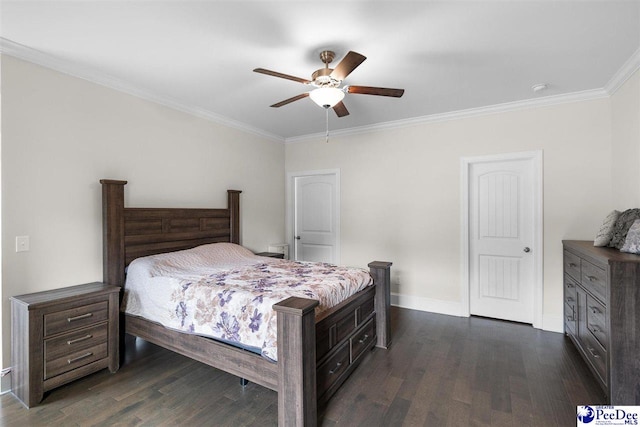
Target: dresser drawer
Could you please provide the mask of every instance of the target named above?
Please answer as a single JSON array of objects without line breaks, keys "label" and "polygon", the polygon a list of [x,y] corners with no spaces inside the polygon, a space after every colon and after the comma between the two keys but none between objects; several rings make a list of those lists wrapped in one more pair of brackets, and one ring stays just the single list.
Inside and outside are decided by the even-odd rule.
[{"label": "dresser drawer", "polygon": [[350,363],[350,353],[349,342],[346,342],[339,347],[335,354],[328,359],[321,365],[317,368],[317,393],[318,397],[322,396],[339,378],[342,373],[347,369]]},{"label": "dresser drawer", "polygon": [[597,341],[591,334],[586,334],[586,338],[584,342],[587,358],[595,369],[600,379],[606,387],[608,385],[606,372],[607,360],[607,352]]},{"label": "dresser drawer", "polygon": [[108,353],[108,346],[106,342],[92,347],[76,351],[69,354],[49,361],[45,361],[44,378],[45,380],[75,369],[88,364],[107,357]]},{"label": "dresser drawer", "polygon": [[364,328],[350,339],[351,351],[351,364],[367,349],[371,348],[375,340],[375,319],[372,318],[364,327]]},{"label": "dresser drawer", "polygon": [[575,330],[576,321],[575,308],[565,304],[564,308],[565,326],[565,332],[571,335],[575,336]]},{"label": "dresser drawer", "polygon": [[564,253],[564,271],[576,280],[579,281],[581,280],[581,258],[578,256],[570,252],[565,250]]},{"label": "dresser drawer", "polygon": [[564,287],[564,302],[570,306],[575,310],[576,301],[577,297],[576,288],[577,285],[575,281],[565,274]]},{"label": "dresser drawer", "polygon": [[602,301],[605,301],[606,297],[606,271],[603,269],[595,265],[583,260],[581,265],[582,277],[581,282],[586,289],[592,293]]},{"label": "dresser drawer", "polygon": [[589,330],[603,347],[606,350],[608,346],[608,332],[606,328],[606,314],[605,307],[592,297],[587,294],[587,310],[586,321],[588,330]]},{"label": "dresser drawer", "polygon": [[44,340],[44,357],[47,362],[79,351],[88,348],[93,347],[99,344],[107,342],[108,338],[108,323],[103,323],[96,326],[85,328],[67,333],[63,335]]},{"label": "dresser drawer", "polygon": [[108,301],[94,303],[96,304],[85,305],[62,311],[44,315],[44,333],[45,337],[72,330],[77,328],[94,324],[108,320]]}]

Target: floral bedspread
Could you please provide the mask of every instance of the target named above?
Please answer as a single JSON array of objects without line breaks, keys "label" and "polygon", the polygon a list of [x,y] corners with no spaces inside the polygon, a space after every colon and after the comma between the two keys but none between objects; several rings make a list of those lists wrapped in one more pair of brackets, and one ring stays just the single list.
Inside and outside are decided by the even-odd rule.
[{"label": "floral bedspread", "polygon": [[[316,315],[334,306],[373,283],[372,278],[366,270],[327,264],[268,259],[257,257],[252,264],[239,266],[235,268],[215,270],[196,279],[193,275],[147,281],[151,286],[128,289],[128,294],[135,293],[136,304],[129,303],[126,311],[158,322],[170,328],[186,332],[215,338],[238,344],[258,351],[268,359],[277,360],[277,316],[271,307],[276,303],[291,296],[317,299],[320,303],[316,310]],[[156,300],[153,304],[147,303],[141,293],[151,293],[150,301]]]}]

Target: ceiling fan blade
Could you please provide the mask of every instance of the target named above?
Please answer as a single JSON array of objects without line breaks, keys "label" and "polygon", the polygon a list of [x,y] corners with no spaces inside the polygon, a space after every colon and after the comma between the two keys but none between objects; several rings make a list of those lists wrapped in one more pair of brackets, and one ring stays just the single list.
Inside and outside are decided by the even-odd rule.
[{"label": "ceiling fan blade", "polygon": [[362,94],[373,95],[395,97],[401,97],[404,93],[404,89],[382,88],[378,87],[358,86],[348,86],[347,93]]},{"label": "ceiling fan blade", "polygon": [[339,80],[343,80],[364,61],[366,57],[356,52],[350,51],[347,54],[331,73],[331,77]]},{"label": "ceiling fan blade", "polygon": [[271,105],[271,107],[277,108],[288,104],[295,101],[305,98],[309,96],[309,92],[306,92],[287,99],[275,104]]},{"label": "ceiling fan blade", "polygon": [[350,114],[346,107],[342,101],[338,102],[333,108],[338,117],[342,117],[346,116]]},{"label": "ceiling fan blade", "polygon": [[281,73],[261,68],[257,68],[252,71],[259,73],[267,75],[281,78],[286,79],[305,84],[309,84],[312,83],[308,80],[301,78]]}]

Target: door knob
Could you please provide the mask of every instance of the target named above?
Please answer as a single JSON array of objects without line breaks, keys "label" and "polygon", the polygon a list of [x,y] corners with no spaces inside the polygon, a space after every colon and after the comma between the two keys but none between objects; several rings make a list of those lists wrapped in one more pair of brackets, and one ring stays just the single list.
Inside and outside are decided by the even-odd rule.
[{"label": "door knob", "polygon": [[529,247],[526,247],[522,250],[526,253],[529,253],[530,252],[530,248]]},{"label": "door knob", "polygon": [[297,240],[300,240],[302,238],[299,236],[295,236],[296,241]]}]

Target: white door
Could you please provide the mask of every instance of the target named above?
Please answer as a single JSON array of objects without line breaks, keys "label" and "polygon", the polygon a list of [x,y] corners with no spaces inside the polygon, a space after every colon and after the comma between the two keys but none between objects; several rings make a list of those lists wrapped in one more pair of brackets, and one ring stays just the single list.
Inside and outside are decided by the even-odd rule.
[{"label": "white door", "polygon": [[507,159],[501,160],[472,163],[469,168],[469,291],[470,314],[528,323],[534,323],[534,278],[535,255],[540,252],[533,247],[535,242],[534,199],[535,190],[534,175],[534,161],[530,159]]},{"label": "white door", "polygon": [[334,263],[338,263],[337,245],[338,231],[339,199],[336,174],[330,173],[294,177],[294,222],[293,259],[301,261],[310,261]]}]

